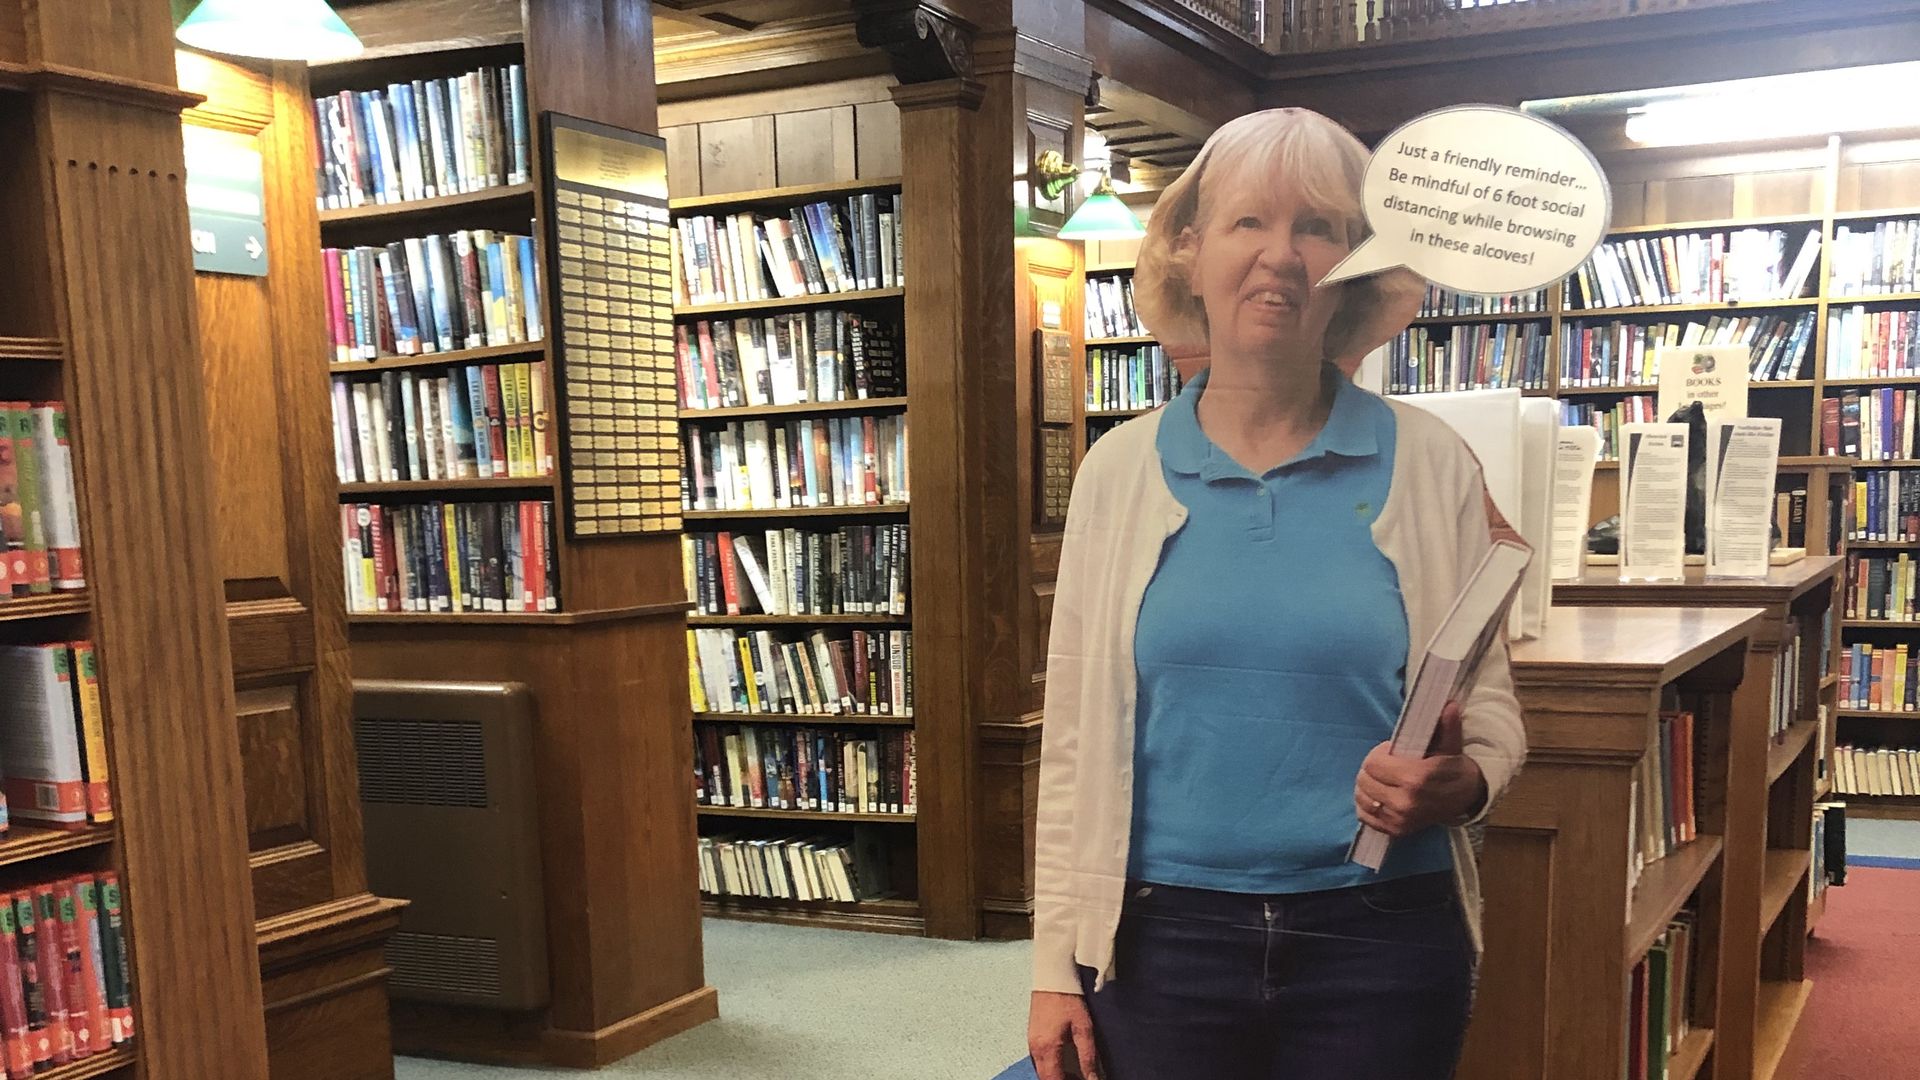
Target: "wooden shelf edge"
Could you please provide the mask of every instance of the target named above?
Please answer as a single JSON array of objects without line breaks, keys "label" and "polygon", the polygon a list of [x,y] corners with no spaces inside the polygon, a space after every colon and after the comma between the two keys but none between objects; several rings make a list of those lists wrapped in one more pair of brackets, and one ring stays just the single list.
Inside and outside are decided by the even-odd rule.
[{"label": "wooden shelf edge", "polygon": [[675,319],[720,317],[769,311],[810,308],[900,298],[905,296],[904,287],[885,288],[809,295],[798,297],[694,305],[676,306],[673,313]]},{"label": "wooden shelf edge", "polygon": [[341,483],[338,488],[339,495],[343,498],[365,495],[393,494],[429,494],[442,491],[506,490],[511,491],[552,491],[555,479],[552,475],[537,477],[502,477]]},{"label": "wooden shelf edge", "polygon": [[906,395],[827,402],[809,402],[785,405],[702,408],[682,408],[678,413],[681,422],[769,416],[832,414],[908,407],[908,399]]},{"label": "wooden shelf edge", "polygon": [[[704,917],[785,924],[821,928],[919,936],[924,933],[925,923],[918,904],[908,901],[867,902],[854,905],[832,904],[804,905],[798,902],[766,900],[748,897],[728,897],[723,900],[703,895],[701,903]],[[898,904],[901,908],[897,914],[882,910],[872,910],[882,904]]]},{"label": "wooden shelf edge", "polygon": [[888,177],[756,189],[740,192],[678,197],[669,200],[669,209],[675,212],[734,206],[745,206],[805,199],[815,201],[831,196],[887,190],[902,187],[902,178]]},{"label": "wooden shelf edge", "polygon": [[745,509],[733,510],[686,510],[682,512],[683,520],[691,521],[708,520],[743,520],[747,519],[905,515],[909,512],[909,503],[881,503],[850,506]]},{"label": "wooden shelf edge", "polygon": [[1089,337],[1083,340],[1086,347],[1101,347],[1138,344],[1158,344],[1158,339],[1150,335],[1124,335],[1120,336]]},{"label": "wooden shelf edge", "polygon": [[868,813],[849,813],[708,805],[695,803],[696,815],[710,817],[737,817],[770,820],[790,820],[822,822],[901,824],[912,825],[916,820],[916,814]]},{"label": "wooden shelf edge", "polygon": [[1790,724],[1783,741],[1769,744],[1767,779],[1769,786],[1777,781],[1807,751],[1818,725],[1812,721],[1797,721]]},{"label": "wooden shelf edge", "polygon": [[1793,850],[1769,849],[1766,853],[1762,872],[1760,936],[1763,940],[1794,896],[1804,892],[1811,863],[1811,850]]},{"label": "wooden shelf edge", "polygon": [[1133,409],[1089,410],[1083,414],[1083,419],[1125,419],[1143,415],[1163,406],[1156,406],[1151,408]]},{"label": "wooden shelf edge", "polygon": [[1710,1028],[1694,1028],[1670,1057],[1666,1074],[1667,1080],[1696,1080],[1714,1041],[1714,1031]]},{"label": "wooden shelf edge", "polygon": [[0,598],[0,622],[81,614],[89,612],[91,603],[89,594],[83,590],[27,596]]},{"label": "wooden shelf edge", "polygon": [[1887,710],[1854,708],[1839,708],[1834,711],[1835,717],[1856,718],[1889,719],[1920,719],[1920,712],[1914,712]]},{"label": "wooden shelf edge", "polygon": [[1800,1022],[1812,985],[1809,981],[1787,982],[1763,980],[1759,989],[1759,1007],[1756,1014],[1754,1080],[1773,1080],[1791,1044]]},{"label": "wooden shelf edge", "polygon": [[565,626],[682,615],[691,605],[683,600],[655,604],[635,605],[616,608],[550,612],[417,612],[348,613],[349,625],[428,624],[485,626],[501,625]]},{"label": "wooden shelf edge", "polygon": [[91,826],[85,829],[66,830],[42,827],[17,821],[10,826],[4,838],[0,838],[0,865],[11,865],[61,853],[112,844],[118,832],[112,823]]},{"label": "wooden shelf edge", "polygon": [[1723,313],[1786,308],[1812,308],[1822,302],[1817,296],[1788,299],[1671,304],[1638,305],[1618,307],[1564,308],[1559,312],[1563,319],[1604,318],[1623,315]]},{"label": "wooden shelf edge", "polygon": [[38,337],[12,337],[0,336],[0,359],[59,360],[64,359],[64,345],[59,339]]},{"label": "wooden shelf edge", "polygon": [[802,626],[873,625],[904,627],[911,625],[911,616],[878,614],[796,615],[791,616],[771,615],[690,615],[687,620],[689,626],[698,627]]},{"label": "wooden shelf edge", "polygon": [[1715,864],[1723,850],[1723,839],[1715,835],[1701,835],[1645,868],[1634,888],[1626,936],[1626,960],[1630,967],[1644,956]]},{"label": "wooden shelf edge", "polygon": [[1438,326],[1509,321],[1518,322],[1549,321],[1556,317],[1552,310],[1537,311],[1416,316],[1411,322],[1412,326]]},{"label": "wooden shelf edge", "polygon": [[390,356],[369,360],[333,361],[328,364],[330,374],[349,375],[379,372],[389,370],[430,368],[488,362],[496,359],[519,356],[546,356],[548,341],[543,340],[402,356]]},{"label": "wooden shelf edge", "polygon": [[457,209],[501,205],[523,200],[531,202],[535,186],[530,182],[517,184],[503,185],[429,199],[320,210],[318,216],[323,233],[330,225],[357,224],[373,221],[404,221],[411,218],[429,216]]},{"label": "wooden shelf edge", "polygon": [[912,715],[840,713],[744,713],[697,711],[691,715],[695,723],[752,723],[804,725],[889,726],[912,727],[914,720]]},{"label": "wooden shelf edge", "polygon": [[137,1054],[134,1046],[124,1046],[103,1054],[99,1054],[34,1074],[34,1080],[86,1080],[137,1064]]}]

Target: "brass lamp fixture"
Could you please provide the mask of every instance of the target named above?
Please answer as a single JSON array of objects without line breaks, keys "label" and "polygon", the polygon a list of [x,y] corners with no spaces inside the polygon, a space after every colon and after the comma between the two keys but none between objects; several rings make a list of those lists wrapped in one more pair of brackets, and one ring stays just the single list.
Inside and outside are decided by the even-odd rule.
[{"label": "brass lamp fixture", "polygon": [[1080,169],[1071,164],[1056,149],[1040,152],[1033,162],[1030,181],[1049,200],[1059,199],[1084,173],[1098,173],[1101,178],[1097,186],[1061,227],[1057,235],[1061,240],[1135,239],[1145,235],[1144,226],[1120,198],[1112,184],[1110,171],[1106,169]]}]

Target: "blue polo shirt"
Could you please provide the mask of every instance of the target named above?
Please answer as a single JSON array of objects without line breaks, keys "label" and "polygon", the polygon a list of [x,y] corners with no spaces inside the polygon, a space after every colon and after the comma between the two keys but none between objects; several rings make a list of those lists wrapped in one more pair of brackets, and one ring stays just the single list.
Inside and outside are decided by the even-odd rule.
[{"label": "blue polo shirt", "polygon": [[1439,826],[1395,843],[1380,876],[1345,861],[1357,824],[1352,791],[1362,760],[1375,745],[1389,738],[1402,703],[1409,630],[1396,570],[1375,544],[1370,530],[1388,496],[1395,450],[1395,419],[1388,405],[1328,368],[1338,387],[1326,426],[1300,454],[1256,477],[1213,444],[1196,418],[1207,375],[1194,379],[1163,412],[1156,441],[1165,479],[1189,514],[1184,526],[1168,539],[1139,611],[1135,642],[1138,685],[1130,877],[1162,884],[1244,893],[1292,893],[1340,887],[1451,867],[1446,833]]}]

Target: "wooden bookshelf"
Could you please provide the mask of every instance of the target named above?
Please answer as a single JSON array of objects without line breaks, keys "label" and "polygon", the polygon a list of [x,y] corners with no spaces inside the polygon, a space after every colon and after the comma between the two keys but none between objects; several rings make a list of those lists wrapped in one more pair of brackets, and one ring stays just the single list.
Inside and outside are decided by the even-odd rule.
[{"label": "wooden bookshelf", "polygon": [[111,823],[72,830],[46,828],[14,822],[0,839],[0,865],[13,865],[59,854],[113,845],[117,838],[117,830]]},{"label": "wooden bookshelf", "polygon": [[1088,347],[1106,347],[1145,344],[1157,344],[1157,339],[1149,335],[1134,335],[1130,336],[1086,337],[1084,344]]},{"label": "wooden bookshelf", "polygon": [[532,201],[535,194],[535,185],[528,182],[495,186],[433,198],[319,210],[319,220],[324,233],[330,226],[373,221],[389,222],[397,226],[425,225],[436,220],[459,217],[462,212],[484,207],[503,207],[524,208],[528,217],[532,217]]},{"label": "wooden bookshelf", "polygon": [[[919,900],[939,878],[940,868],[923,858],[922,820],[913,814],[842,813],[695,804],[695,813],[703,836],[745,822],[761,822],[763,829],[789,823],[829,829],[837,839],[850,827],[873,828],[894,869],[895,883],[913,898],[851,903],[705,895],[701,907],[707,916],[779,922],[814,927],[905,933],[928,933],[929,925]],[[890,318],[896,327],[895,354],[906,379],[905,394],[873,398],[680,410],[681,427],[760,419],[782,420],[872,414],[914,416],[912,401],[918,379],[916,341],[908,322],[909,288],[885,287],[769,300],[675,305],[674,320],[687,328],[700,321],[794,311],[851,307]],[[748,211],[774,216],[815,201],[841,202],[857,194],[900,192],[904,182],[896,176],[712,193],[671,200],[674,216],[727,215]],[[784,526],[830,528],[845,524],[914,523],[914,508],[905,502],[854,505],[683,511],[687,532]],[[687,625],[698,630],[772,631],[778,639],[815,630],[844,631],[866,628],[913,633],[916,620],[910,615],[849,613],[841,614],[689,614]],[[841,727],[876,726],[902,732],[922,748],[924,715],[739,713],[706,709],[688,713],[696,734],[704,727],[737,723]],[[917,532],[911,534],[912,595],[924,584]],[[929,775],[930,755],[919,749],[915,754],[921,792],[940,779]],[[909,442],[908,471],[919,468]],[[897,228],[906,229],[905,200]],[[682,389],[681,401],[692,400],[692,392]],[[764,262],[756,260],[755,267],[765,276]]]},{"label": "wooden bookshelf", "polygon": [[133,1066],[139,1058],[131,1048],[122,1048],[68,1063],[34,1074],[35,1080],[88,1080],[95,1077],[102,1077]]},{"label": "wooden bookshelf", "polygon": [[[1747,671],[1748,641],[1765,630],[1761,609],[1595,606],[1556,608],[1541,637],[1512,646],[1512,669],[1529,741],[1529,760],[1488,820],[1481,865],[1485,944],[1476,1003],[1458,1072],[1461,1076],[1610,1077],[1625,1073],[1629,974],[1678,910],[1693,911],[1696,989],[1689,1004],[1695,1038],[1682,1045],[1676,1063],[1696,1072],[1710,1047],[1724,1070],[1728,1028],[1752,1024],[1729,1006],[1736,947],[1753,936],[1735,925],[1734,812],[1728,785],[1741,782],[1735,748],[1742,722],[1733,696]],[[1635,771],[1645,755],[1658,752],[1658,717],[1667,698],[1692,711],[1696,719],[1698,837],[1644,868],[1630,888],[1634,841],[1629,826]]]},{"label": "wooden bookshelf", "polygon": [[64,344],[59,339],[42,337],[12,337],[0,336],[0,359],[11,360],[41,360],[58,361],[63,359],[65,354]]},{"label": "wooden bookshelf", "polygon": [[[1763,1025],[1774,1022],[1758,1007],[1755,988],[1764,980],[1799,982],[1803,978],[1814,790],[1823,770],[1814,752],[1820,707],[1831,698],[1827,680],[1821,676],[1821,653],[1834,647],[1834,638],[1820,636],[1823,617],[1838,624],[1844,562],[1840,556],[1809,556],[1795,563],[1771,568],[1765,580],[1746,582],[1708,580],[1702,568],[1689,568],[1685,581],[1673,583],[1621,583],[1596,569],[1583,578],[1554,585],[1555,616],[1591,609],[1684,607],[1701,613],[1756,612],[1738,685],[1732,692],[1724,810],[1723,893],[1727,937],[1722,942],[1715,1058],[1720,1069],[1747,1076],[1760,1043],[1776,1035]],[[1775,659],[1783,655],[1799,634],[1798,696],[1781,737],[1771,736]],[[1780,930],[1783,924],[1803,927],[1797,935]]]},{"label": "wooden bookshelf", "polygon": [[[656,800],[631,798],[634,790],[684,790],[692,762],[684,723],[689,706],[684,654],[686,598],[671,532],[580,537],[569,526],[573,487],[563,476],[347,486],[342,498],[550,499],[560,610],[553,612],[369,612],[350,616],[353,676],[373,680],[497,681],[525,683],[537,707],[536,783],[542,792],[566,791],[569,799],[538,801],[551,999],[545,1006],[504,1025],[499,1012],[421,995],[398,995],[393,1013],[396,1051],[467,1060],[596,1069],[717,1015],[717,1000],[701,971],[691,815]],[[542,117],[551,112],[640,133],[659,131],[651,33],[646,19],[611,18],[601,0],[543,0],[505,13],[515,30],[469,38],[432,37],[429,11],[367,12],[381,23],[385,44],[361,58],[312,68],[313,94],[380,89],[390,83],[520,64],[527,101],[529,182],[440,198],[324,213],[319,239],[328,244],[379,242],[467,227],[532,235],[547,341],[326,365],[335,376],[411,369],[433,374],[459,364],[529,362],[549,377],[548,440],[557,473],[567,469],[567,416],[556,332],[563,324],[557,281],[559,222],[550,219]],[[582,56],[617,62],[621,78],[583,77]],[[599,808],[589,815],[566,811],[562,803]],[[645,978],[632,969],[635,956],[647,957]]]},{"label": "wooden bookshelf", "polygon": [[1799,1028],[1799,1023],[1812,989],[1811,983],[1803,981],[1795,982],[1768,981],[1761,985],[1759,994],[1760,1036],[1756,1045],[1752,1076],[1757,1080],[1773,1080]]},{"label": "wooden bookshelf", "polygon": [[72,591],[33,596],[0,598],[0,622],[20,621],[87,614],[91,606],[90,597],[86,591]]},{"label": "wooden bookshelf", "polygon": [[879,288],[818,294],[796,297],[708,304],[675,306],[676,317],[695,318],[714,318],[869,303],[877,301],[899,300],[905,296],[904,288]]},{"label": "wooden bookshelf", "polygon": [[1608,318],[1619,316],[1710,313],[1721,314],[1778,309],[1813,308],[1822,303],[1818,297],[1788,299],[1640,305],[1613,307],[1579,308],[1567,307],[1559,313],[1567,319]]},{"label": "wooden bookshelf", "polygon": [[328,368],[330,374],[351,375],[389,370],[428,369],[525,357],[545,357],[548,344],[543,340],[529,342],[401,356],[389,356],[371,360],[333,361]]},{"label": "wooden bookshelf", "polygon": [[1484,323],[1547,321],[1554,317],[1549,310],[1536,311],[1493,313],[1469,313],[1444,315],[1419,316],[1410,321],[1410,326],[1445,326]]}]

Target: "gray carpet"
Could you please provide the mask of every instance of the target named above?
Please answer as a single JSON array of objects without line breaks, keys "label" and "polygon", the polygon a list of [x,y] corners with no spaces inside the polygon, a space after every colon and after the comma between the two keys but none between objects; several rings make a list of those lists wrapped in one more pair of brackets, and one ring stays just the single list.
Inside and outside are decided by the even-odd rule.
[{"label": "gray carpet", "polygon": [[1023,1055],[1030,951],[1027,943],[961,943],[708,919],[704,926],[708,980],[719,992],[721,1018],[660,1044],[598,1073],[485,1067],[407,1058],[397,1060],[396,1080],[525,1080],[586,1075],[657,1080],[841,1080],[852,1075],[901,1080],[989,1080]]}]

